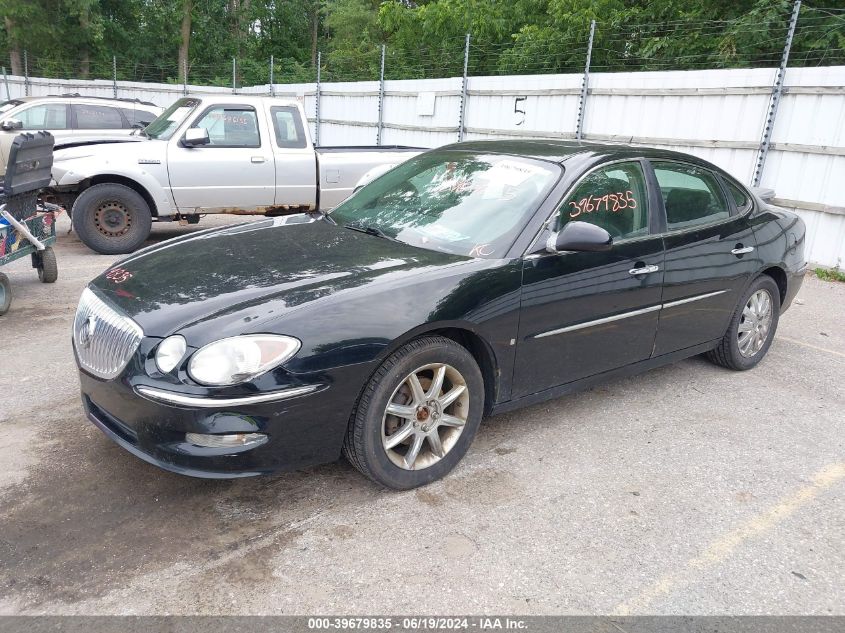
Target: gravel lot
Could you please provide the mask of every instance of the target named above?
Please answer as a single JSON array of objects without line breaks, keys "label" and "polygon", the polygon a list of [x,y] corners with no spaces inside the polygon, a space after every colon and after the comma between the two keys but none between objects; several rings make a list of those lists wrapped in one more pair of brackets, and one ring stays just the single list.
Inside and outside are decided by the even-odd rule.
[{"label": "gravel lot", "polygon": [[[117,447],[83,417],[70,341],[70,325],[83,285],[117,258],[95,255],[67,232],[68,220],[62,217],[58,249],[60,281],[52,286],[39,284],[28,259],[3,268],[12,279],[15,301],[0,325],[0,614],[252,613],[465,614],[845,614],[845,284],[825,283],[808,276],[796,304],[785,315],[769,355],[753,372],[733,373],[696,358],[486,421],[465,460],[451,476],[424,489],[401,494],[376,488],[344,462],[277,476],[237,481],[201,481],[159,471]],[[214,218],[194,227],[156,226],[155,240],[238,219]]]}]

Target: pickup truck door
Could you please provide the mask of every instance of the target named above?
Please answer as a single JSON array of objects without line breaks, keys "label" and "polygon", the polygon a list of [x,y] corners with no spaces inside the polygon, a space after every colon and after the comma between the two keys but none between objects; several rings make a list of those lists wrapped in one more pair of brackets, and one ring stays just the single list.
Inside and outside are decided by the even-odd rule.
[{"label": "pickup truck door", "polygon": [[174,201],[179,210],[185,212],[221,212],[225,210],[236,210],[246,213],[261,213],[274,202],[275,179],[274,159],[267,127],[260,118],[264,115],[251,106],[243,104],[215,104],[207,107],[194,118],[189,127],[208,129],[210,144],[190,148],[181,142],[184,132],[172,139],[168,147],[168,170]]},{"label": "pickup truck door", "polygon": [[275,159],[275,206],[286,206],[315,208],[317,199],[317,167],[315,153],[309,142],[299,108],[292,106],[270,106],[268,114],[271,122],[273,138],[273,152]]}]

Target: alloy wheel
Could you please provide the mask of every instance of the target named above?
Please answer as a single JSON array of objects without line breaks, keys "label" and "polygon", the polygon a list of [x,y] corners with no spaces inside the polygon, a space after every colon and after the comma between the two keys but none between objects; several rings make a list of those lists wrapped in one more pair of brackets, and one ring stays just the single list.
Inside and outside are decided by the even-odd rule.
[{"label": "alloy wheel", "polygon": [[455,445],[466,425],[470,402],[466,381],[459,371],[447,364],[428,364],[413,371],[402,380],[394,391],[385,410],[382,423],[382,445],[389,459],[396,465],[406,470],[419,470],[429,467],[443,458]]},{"label": "alloy wheel", "polygon": [[772,297],[766,289],[760,289],[751,295],[743,310],[737,333],[737,342],[741,355],[747,358],[755,356],[762,348],[766,342],[773,318],[772,303]]}]

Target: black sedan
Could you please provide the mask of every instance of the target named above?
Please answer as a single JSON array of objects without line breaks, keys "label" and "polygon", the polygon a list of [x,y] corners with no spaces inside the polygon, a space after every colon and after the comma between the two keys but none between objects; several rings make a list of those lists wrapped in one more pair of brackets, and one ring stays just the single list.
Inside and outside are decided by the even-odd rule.
[{"label": "black sedan", "polygon": [[451,145],[417,156],[370,183],[331,212],[272,218],[178,238],[134,254],[95,279],[83,293],[75,320],[73,337],[86,415],[113,440],[142,459],[174,472],[203,477],[247,476],[336,460],[342,452],[364,475],[385,486],[407,490],[444,476],[463,458],[483,417],[559,396],[576,389],[702,353],[716,363],[735,370],[751,369],[768,353],[781,314],[799,290],[804,272],[804,224],[795,214],[770,207],[732,177],[711,164],[685,154],[641,148],[532,140],[473,142]]}]

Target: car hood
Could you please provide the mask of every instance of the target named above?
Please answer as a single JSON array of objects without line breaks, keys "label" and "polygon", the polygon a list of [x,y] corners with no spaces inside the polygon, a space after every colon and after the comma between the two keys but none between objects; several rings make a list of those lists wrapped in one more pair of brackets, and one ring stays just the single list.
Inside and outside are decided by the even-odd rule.
[{"label": "car hood", "polygon": [[199,322],[216,318],[214,338],[250,331],[267,331],[267,324],[292,311],[336,297],[340,293],[360,292],[374,284],[396,282],[406,284],[427,271],[433,272],[477,260],[423,249],[347,229],[311,215],[299,214],[199,232],[150,247],[114,265],[91,283],[96,292],[140,325],[147,336],[166,336]]}]

